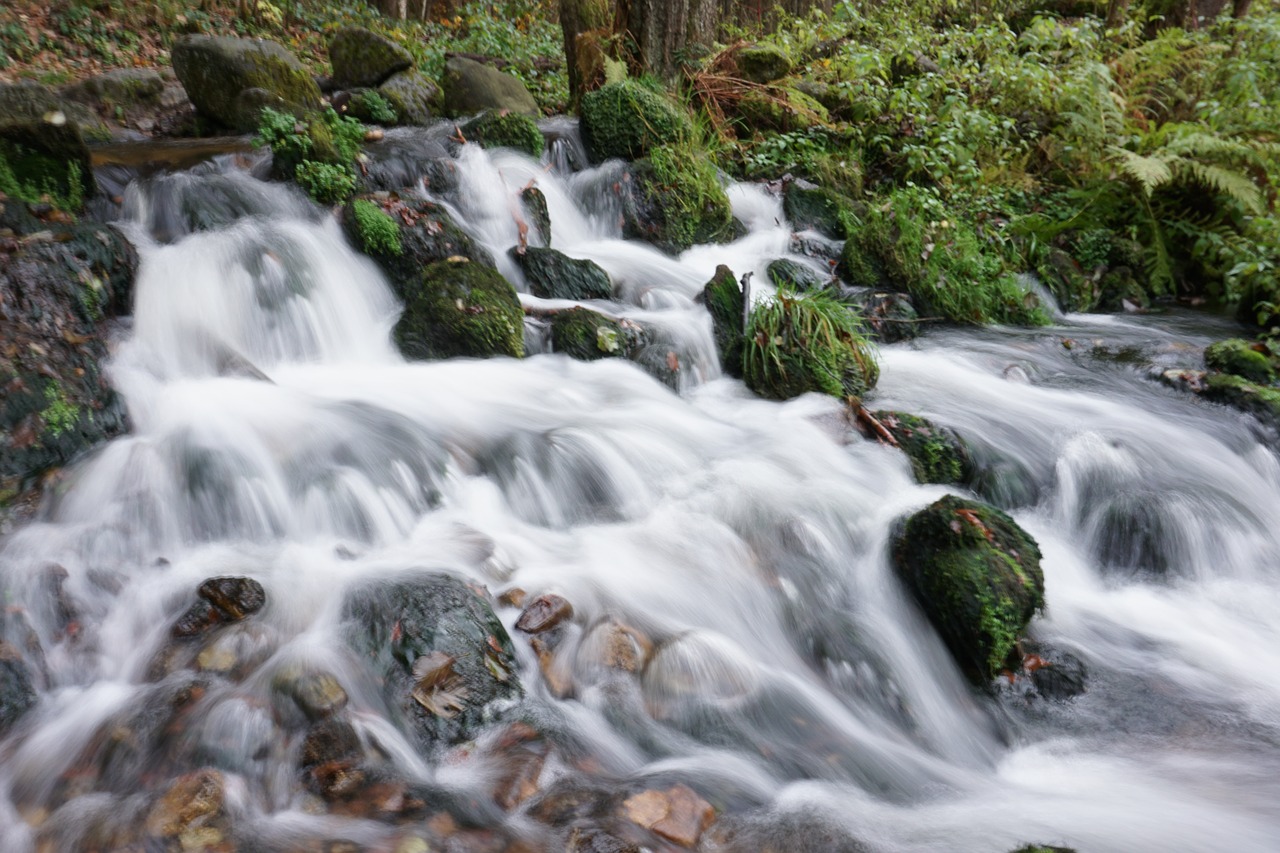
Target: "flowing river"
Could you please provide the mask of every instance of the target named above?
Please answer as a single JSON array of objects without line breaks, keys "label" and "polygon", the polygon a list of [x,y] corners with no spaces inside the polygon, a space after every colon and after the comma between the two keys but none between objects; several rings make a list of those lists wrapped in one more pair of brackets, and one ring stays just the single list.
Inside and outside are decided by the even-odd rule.
[{"label": "flowing river", "polygon": [[[507,251],[518,239],[512,199],[532,181],[547,195],[555,248],[597,261],[614,279],[616,301],[591,306],[651,327],[672,359],[668,384],[621,358],[581,363],[547,352],[537,320],[525,328],[530,358],[406,363],[389,338],[400,307],[375,265],[350,247],[336,221],[288,188],[255,179],[253,158],[231,154],[187,172],[131,182],[121,217],[143,255],[131,325],[120,330],[109,373],[127,404],[133,430],[74,467],[35,520],[0,540],[7,607],[27,614],[43,665],[39,702],[0,746],[0,847],[7,851],[106,849],[175,778],[207,766],[221,772],[233,833],[223,850],[414,850],[396,823],[324,810],[298,779],[301,734],[279,710],[278,673],[301,662],[331,672],[349,697],[348,714],[398,775],[454,797],[484,800],[500,767],[463,747],[423,756],[397,726],[342,641],[343,598],[354,583],[429,569],[460,574],[494,592],[559,593],[574,605],[572,646],[550,678],[515,625],[519,608],[497,607],[517,649],[524,713],[557,743],[535,781],[539,788],[577,776],[624,790],[684,783],[714,804],[733,833],[709,831],[701,850],[1007,851],[1029,842],[1115,852],[1280,850],[1280,464],[1274,438],[1247,418],[1152,382],[1150,366],[1195,365],[1200,347],[1230,328],[1206,316],[1065,316],[1049,329],[933,330],[915,342],[881,347],[882,378],[868,405],[922,414],[967,438],[986,472],[978,490],[1007,509],[1041,543],[1047,605],[1031,634],[1086,663],[1088,691],[1066,701],[970,687],[890,569],[886,547],[895,520],[956,489],[916,484],[905,456],[853,431],[836,401],[811,395],[785,404],[759,400],[719,372],[708,314],[694,299],[720,262],[761,282],[770,259],[797,256],[779,201],[760,186],[734,185],[729,193],[745,236],[671,257],[621,237],[608,190],[619,175],[611,166],[575,171],[572,136],[562,137],[545,163],[467,144],[456,153],[457,187],[439,197],[524,291]],[[259,580],[268,602],[223,648],[235,667],[204,660],[199,697],[160,733],[140,722],[190,673],[156,671],[174,624],[203,579],[230,574]],[[598,624],[629,625],[653,647],[643,672],[619,674],[588,653]],[[480,810],[477,820],[531,850],[564,850],[565,839],[517,808]],[[440,136],[394,132],[377,167],[413,176]],[[532,308],[564,307],[522,293]]]}]

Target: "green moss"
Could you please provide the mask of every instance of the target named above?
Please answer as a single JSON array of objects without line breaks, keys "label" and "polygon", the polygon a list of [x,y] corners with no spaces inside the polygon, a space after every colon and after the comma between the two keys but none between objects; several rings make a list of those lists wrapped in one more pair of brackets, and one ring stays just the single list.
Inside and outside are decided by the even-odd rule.
[{"label": "green moss", "polygon": [[741,379],[743,362],[744,340],[745,295],[733,272],[727,266],[719,265],[712,279],[703,288],[701,297],[712,319],[714,335],[723,370],[729,376]]},{"label": "green moss", "polygon": [[787,53],[775,45],[751,45],[741,49],[734,58],[740,74],[744,79],[758,83],[770,83],[788,75],[793,67],[793,62]]},{"label": "green moss", "polygon": [[638,209],[626,229],[628,236],[648,240],[670,251],[682,251],[696,244],[721,241],[733,235],[733,222],[730,204],[714,165],[705,154],[688,145],[655,147],[647,159],[637,162],[633,170],[634,191],[638,199]]},{"label": "green moss", "polygon": [[1255,348],[1251,342],[1241,339],[1229,339],[1209,345],[1205,350],[1204,355],[1206,364],[1210,369],[1237,376],[1255,383],[1270,384],[1275,381],[1276,376],[1272,361],[1267,355]]},{"label": "green moss", "polygon": [[354,194],[356,181],[352,163],[359,154],[365,128],[356,120],[340,116],[332,108],[300,118],[265,107],[262,112],[255,143],[269,146],[273,154],[273,172],[280,178],[297,182],[313,199],[322,204],[337,204]]},{"label": "green moss", "polygon": [[1201,393],[1205,398],[1241,409],[1275,425],[1280,425],[1280,390],[1258,385],[1238,376],[1225,373],[1209,373],[1204,380],[1204,389]]},{"label": "green moss", "polygon": [[848,240],[841,256],[841,269],[851,283],[863,284],[859,279],[879,273],[888,285],[910,293],[923,313],[952,322],[970,324],[1002,323],[1024,325],[1044,325],[1049,319],[1038,299],[1007,271],[1000,256],[985,243],[973,226],[947,213],[933,194],[916,187],[895,191],[869,209],[856,233]]},{"label": "green moss", "polygon": [[738,118],[751,130],[767,130],[783,133],[799,132],[825,124],[830,117],[826,108],[816,100],[798,89],[768,87],[749,90],[737,103],[735,108]]},{"label": "green moss", "polygon": [[1043,580],[1038,544],[1006,514],[988,505],[949,495],[909,518],[900,528],[893,541],[893,565],[961,667],[975,681],[984,683],[1013,662],[1018,640],[1034,613],[1043,606]]},{"label": "green moss", "polygon": [[446,358],[458,356],[486,357],[503,355],[518,357],[523,355],[523,312],[515,289],[495,270],[480,263],[447,260],[433,263],[425,267],[412,287],[406,286],[404,311],[395,329],[395,337],[403,353],[410,358]]},{"label": "green moss", "polygon": [[41,411],[40,416],[49,434],[55,438],[72,431],[80,420],[81,415],[80,408],[70,403],[61,387],[51,384],[45,390],[46,408]]},{"label": "green moss", "polygon": [[893,436],[910,460],[915,478],[921,483],[962,484],[969,481],[973,473],[968,451],[954,432],[937,426],[925,418],[906,413],[890,411],[878,411],[873,414]]},{"label": "green moss", "polygon": [[489,110],[464,125],[461,129],[464,137],[485,147],[505,147],[524,152],[535,158],[541,156],[544,148],[544,139],[534,119],[526,115],[512,112],[504,113]]},{"label": "green moss", "polygon": [[350,167],[341,165],[306,160],[297,166],[294,172],[294,181],[313,199],[320,204],[329,205],[339,204],[351,196],[356,190],[356,176]]},{"label": "green moss", "polygon": [[374,253],[402,255],[403,249],[400,238],[399,228],[393,219],[377,204],[364,198],[353,202],[352,210],[357,232],[365,250]]},{"label": "green moss", "polygon": [[551,323],[551,336],[553,351],[563,353],[580,360],[594,360],[607,357],[617,357],[625,354],[626,333],[619,323],[596,312],[583,308],[575,308],[555,314]]},{"label": "green moss", "polygon": [[630,160],[642,157],[658,146],[677,144],[691,135],[691,126],[687,116],[662,95],[632,80],[625,80],[607,85],[583,97],[581,107],[581,129],[583,140],[593,160],[598,161],[616,157]]},{"label": "green moss", "polygon": [[878,368],[871,345],[864,336],[857,316],[846,306],[825,292],[801,294],[783,288],[772,300],[759,304],[752,310],[746,331],[743,361],[743,377],[748,387],[762,396],[783,400],[814,391],[841,398],[864,395],[878,381]]}]

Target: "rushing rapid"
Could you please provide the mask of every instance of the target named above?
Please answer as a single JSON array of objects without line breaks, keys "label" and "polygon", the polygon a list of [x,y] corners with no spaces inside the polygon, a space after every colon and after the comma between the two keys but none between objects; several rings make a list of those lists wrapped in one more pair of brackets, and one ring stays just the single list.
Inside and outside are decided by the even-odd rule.
[{"label": "rushing rapid", "polygon": [[[943,330],[881,349],[882,378],[870,404],[925,415],[968,440],[984,472],[979,495],[1005,507],[1042,545],[1047,607],[1031,633],[1086,662],[1088,692],[1063,702],[971,688],[890,570],[886,549],[895,521],[948,491],[915,483],[904,455],[860,436],[836,401],[812,395],[784,404],[759,400],[719,371],[708,314],[695,299],[719,263],[763,281],[766,264],[782,256],[805,263],[776,198],[759,185],[729,189],[744,237],[672,257],[621,236],[610,192],[615,166],[576,170],[572,135],[563,135],[543,162],[467,144],[456,153],[457,187],[436,196],[522,291],[523,277],[506,252],[520,239],[512,199],[532,182],[546,195],[556,249],[598,262],[613,279],[615,298],[590,307],[652,327],[679,364],[673,388],[622,358],[583,363],[545,351],[537,319],[528,320],[529,358],[405,362],[390,339],[400,306],[374,264],[350,248],[335,220],[237,156],[129,185],[123,215],[142,256],[133,321],[116,345],[110,376],[127,403],[132,430],[75,467],[35,520],[0,542],[8,607],[25,612],[40,659],[40,701],[0,746],[0,836],[11,851],[99,849],[176,777],[205,766],[219,770],[241,849],[298,850],[333,839],[372,849],[397,849],[395,824],[325,810],[296,778],[300,734],[277,709],[280,674],[299,664],[323,668],[343,687],[361,736],[376,744],[398,775],[459,799],[486,799],[498,767],[462,748],[424,756],[395,724],[342,641],[343,596],[363,579],[435,570],[457,573],[495,592],[557,593],[572,602],[575,626],[550,670],[514,628],[518,607],[497,610],[516,642],[524,711],[558,746],[535,784],[575,777],[624,789],[643,779],[688,784],[711,802],[737,834],[708,834],[702,850],[1008,851],[1029,841],[1099,851],[1274,851],[1280,847],[1280,475],[1274,437],[1248,419],[1153,383],[1148,366],[1188,363],[1219,329],[1210,318],[1065,316],[1051,329]],[[266,608],[199,668],[210,675],[180,725],[156,734],[138,720],[186,685],[181,667],[163,667],[172,625],[206,577],[253,577],[266,590]],[[653,650],[642,672],[621,674],[600,664],[598,625],[624,623]],[[520,810],[478,809],[474,819],[545,850],[563,843]],[[440,136],[394,132],[383,167],[412,175]],[[560,304],[521,293],[531,317]]]}]

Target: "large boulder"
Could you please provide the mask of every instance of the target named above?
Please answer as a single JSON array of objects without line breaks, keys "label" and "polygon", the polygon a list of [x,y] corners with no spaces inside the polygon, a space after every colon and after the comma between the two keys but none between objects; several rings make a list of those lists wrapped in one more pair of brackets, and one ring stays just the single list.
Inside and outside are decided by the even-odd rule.
[{"label": "large boulder", "polygon": [[431,358],[509,356],[523,356],[523,311],[515,288],[492,267],[460,257],[432,263],[424,268],[415,281],[404,289],[405,309],[395,328],[395,339],[407,358]]},{"label": "large boulder", "polygon": [[473,738],[479,727],[496,719],[522,695],[511,639],[495,613],[487,592],[446,573],[424,573],[410,577],[371,583],[354,590],[344,603],[348,642],[355,653],[367,660],[380,683],[384,700],[424,750]]},{"label": "large boulder", "polygon": [[334,84],[342,88],[379,86],[393,74],[411,68],[414,64],[412,55],[404,47],[392,40],[363,28],[355,27],[346,27],[339,30],[330,43],[329,52]]},{"label": "large boulder", "polygon": [[621,184],[624,237],[648,241],[668,253],[678,253],[698,244],[727,241],[735,235],[731,206],[714,165],[705,156],[682,147],[664,146],[651,150],[649,156],[632,164],[627,177]]},{"label": "large boulder", "polygon": [[608,299],[612,297],[612,284],[605,270],[589,259],[574,259],[555,249],[534,247],[530,246],[523,249],[513,248],[509,253],[524,274],[531,292],[540,298],[573,300]]},{"label": "large boulder", "polygon": [[790,74],[793,68],[793,62],[786,52],[774,45],[748,45],[737,52],[734,58],[740,75],[748,81],[763,84],[771,83]]},{"label": "large boulder", "polygon": [[342,224],[351,242],[375,261],[387,276],[397,295],[404,299],[408,291],[416,288],[421,270],[431,263],[456,258],[464,258],[492,268],[493,260],[488,251],[460,228],[442,206],[426,200],[400,197],[386,192],[362,195],[348,203],[343,212]]},{"label": "large boulder", "polygon": [[468,116],[487,110],[508,111],[536,117],[541,114],[537,103],[519,78],[470,59],[454,56],[447,61],[442,82],[444,113],[450,116]]},{"label": "large boulder", "polygon": [[562,353],[579,360],[588,361],[611,357],[627,357],[645,342],[643,333],[635,325],[625,326],[621,322],[585,308],[577,307],[557,313],[551,319],[550,335],[553,352]]},{"label": "large boulder", "polygon": [[159,71],[149,68],[121,68],[110,70],[78,82],[63,89],[62,94],[68,98],[105,107],[124,107],[138,105],[159,106],[165,86],[164,79]]},{"label": "large boulder", "polygon": [[611,158],[634,159],[643,157],[657,146],[676,144],[689,135],[691,127],[688,117],[664,96],[636,82],[628,80],[609,84],[584,96],[581,105],[581,135],[590,157],[596,162]]},{"label": "large boulder", "polygon": [[420,72],[410,69],[394,74],[379,86],[377,91],[387,99],[397,114],[400,123],[411,125],[425,125],[430,122],[440,97],[440,90],[430,79]]},{"label": "large boulder", "polygon": [[747,296],[733,272],[726,265],[719,265],[711,281],[705,285],[700,297],[712,319],[714,335],[724,374],[741,379],[742,373]]},{"label": "large boulder", "polygon": [[83,196],[92,195],[94,184],[88,149],[79,124],[70,113],[68,105],[46,87],[31,82],[13,85],[0,85],[0,192],[30,201],[37,200],[46,193],[58,201],[73,208]]},{"label": "large boulder", "polygon": [[892,542],[892,560],[895,569],[966,675],[977,683],[984,683],[1009,666],[1016,668],[1017,644],[1033,614],[1044,605],[1044,584],[1038,545],[1009,515],[986,504],[948,495],[901,523]]},{"label": "large boulder", "polygon": [[304,66],[284,46],[269,40],[220,36],[188,35],[179,40],[172,49],[173,67],[188,96],[199,112],[226,126],[243,131],[256,130],[262,108],[269,107],[284,112],[302,113],[321,107],[321,91]]},{"label": "large boulder", "polygon": [[137,257],[132,247],[113,227],[80,225],[48,239],[30,239],[9,255],[0,248],[0,369],[0,506],[34,483],[42,472],[61,466],[95,444],[124,430],[124,411],[101,370],[108,353],[102,319],[128,310]]}]

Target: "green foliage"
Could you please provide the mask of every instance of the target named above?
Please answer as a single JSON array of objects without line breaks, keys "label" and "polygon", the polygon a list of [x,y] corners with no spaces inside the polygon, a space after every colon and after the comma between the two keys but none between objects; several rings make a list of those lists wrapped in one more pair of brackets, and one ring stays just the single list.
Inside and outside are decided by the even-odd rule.
[{"label": "green foliage", "polygon": [[859,318],[849,307],[822,290],[801,294],[785,288],[753,308],[748,322],[743,357],[743,376],[748,386],[761,395],[776,399],[786,399],[814,390],[840,398],[862,395],[875,386],[879,374],[873,348],[865,336]]},{"label": "green foliage", "polygon": [[370,252],[400,256],[403,252],[399,228],[394,220],[377,204],[366,199],[358,199],[351,205],[357,231],[365,249]]},{"label": "green foliage", "polygon": [[56,437],[69,432],[74,429],[80,418],[80,409],[69,402],[62,388],[55,384],[49,384],[45,390],[46,408],[41,411],[40,416],[46,428],[52,436]]},{"label": "green foliage", "polygon": [[331,205],[340,203],[348,198],[356,191],[356,176],[349,166],[305,160],[294,169],[294,180],[309,196],[320,204]]},{"label": "green foliage", "polygon": [[80,165],[76,162],[54,162],[48,157],[0,140],[0,194],[30,204],[46,201],[58,209],[67,212],[77,212],[83,207],[85,187]]},{"label": "green foliage", "polygon": [[692,128],[687,116],[663,95],[635,80],[625,80],[607,85],[584,96],[581,105],[581,125],[583,138],[592,157],[597,161],[617,157],[630,160],[642,157],[658,146],[678,144],[689,139]]},{"label": "green foliage", "polygon": [[400,118],[389,100],[380,93],[374,90],[359,92],[353,99],[355,108],[367,115],[369,120],[381,124],[393,124]]},{"label": "green foliage", "polygon": [[642,190],[658,210],[662,226],[661,241],[683,250],[699,243],[712,242],[728,235],[732,225],[732,215],[728,199],[714,165],[704,154],[687,145],[665,145],[653,149],[647,159],[649,179],[640,181],[644,185]]},{"label": "green foliage", "polygon": [[265,108],[261,111],[256,143],[269,146],[273,153],[275,170],[280,176],[294,180],[315,200],[322,204],[337,204],[355,192],[356,177],[351,164],[359,154],[365,128],[356,120],[340,116],[330,108],[301,120],[291,114]]},{"label": "green foliage", "polygon": [[1240,377],[1255,383],[1266,385],[1272,384],[1276,377],[1274,366],[1271,358],[1252,343],[1242,339],[1230,339],[1214,343],[1207,347],[1204,354],[1206,364],[1210,369]]}]

